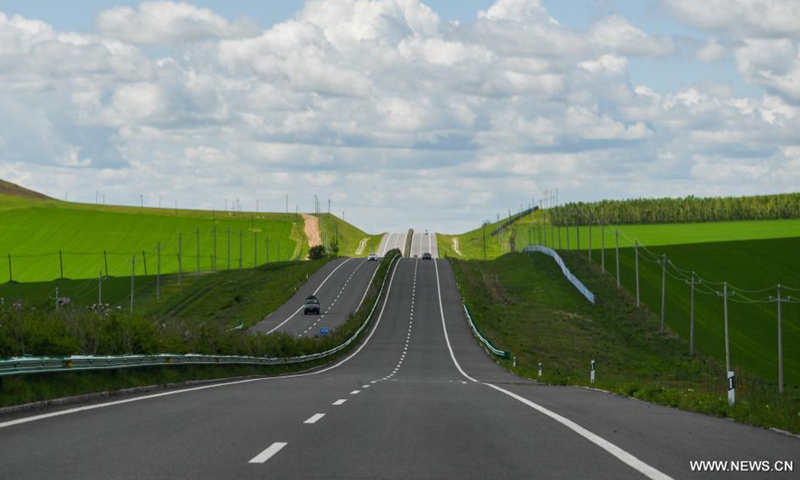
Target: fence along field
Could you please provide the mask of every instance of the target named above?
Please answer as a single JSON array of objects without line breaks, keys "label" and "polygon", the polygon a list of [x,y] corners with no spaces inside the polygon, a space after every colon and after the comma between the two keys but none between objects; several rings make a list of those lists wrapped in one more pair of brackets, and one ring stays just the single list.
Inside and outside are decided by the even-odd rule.
[{"label": "fence along field", "polygon": [[298,258],[303,245],[302,218],[292,214],[212,213],[146,209],[141,213],[118,212],[96,209],[44,206],[0,211],[0,256],[0,283],[41,281],[65,278],[79,279],[96,278],[101,273],[105,276],[130,276],[135,265],[136,275],[156,274],[160,252],[160,273],[176,273],[180,267],[183,272],[218,270],[241,267],[250,268],[258,264]]},{"label": "fence along field", "polygon": [[[725,361],[723,291],[727,282],[728,299],[731,367],[738,374],[744,371],[770,383],[778,384],[778,285],[781,285],[781,303],[784,379],[787,386],[800,388],[800,306],[800,220],[786,220],[702,223],[693,224],[606,225],[595,218],[591,226],[576,219],[567,222],[571,227],[553,225],[543,218],[516,233],[519,240],[565,250],[580,251],[598,267],[616,277],[617,231],[619,235],[620,282],[632,294],[636,295],[636,263],[638,242],[640,300],[660,316],[662,309],[662,284],[665,292],[664,316],[667,327],[686,338],[690,338],[691,290],[692,271],[695,274],[695,323],[695,343],[698,350]],[[667,270],[661,269],[665,254]]]}]

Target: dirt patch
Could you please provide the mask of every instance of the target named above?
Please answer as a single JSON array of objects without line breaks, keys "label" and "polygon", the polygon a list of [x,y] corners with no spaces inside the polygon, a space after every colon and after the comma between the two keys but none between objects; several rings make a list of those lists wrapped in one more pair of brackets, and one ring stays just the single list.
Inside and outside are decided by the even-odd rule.
[{"label": "dirt patch", "polygon": [[507,294],[497,274],[484,274],[483,279],[487,289],[495,301],[504,305],[508,305],[512,303],[512,299]]},{"label": "dirt patch", "polygon": [[322,243],[319,226],[319,222],[317,217],[312,215],[306,214],[302,214],[304,221],[304,231],[307,238],[309,247],[323,244]]},{"label": "dirt patch", "polygon": [[10,196],[31,199],[50,199],[50,198],[40,193],[30,190],[24,188],[12,183],[0,180],[0,194]]}]

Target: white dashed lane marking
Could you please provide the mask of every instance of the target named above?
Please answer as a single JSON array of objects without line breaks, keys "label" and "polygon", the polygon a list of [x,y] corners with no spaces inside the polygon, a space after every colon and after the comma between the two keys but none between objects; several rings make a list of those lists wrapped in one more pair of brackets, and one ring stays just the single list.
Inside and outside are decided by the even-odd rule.
[{"label": "white dashed lane marking", "polygon": [[411,304],[411,308],[409,314],[409,319],[408,330],[405,343],[399,360],[391,374],[376,381],[370,382],[373,383],[382,381],[393,380],[395,379],[391,378],[395,376],[401,367],[406,357],[409,347],[411,339],[411,334],[413,326],[413,322],[415,306],[415,300],[417,276],[419,261],[418,259],[415,264],[414,275],[412,287]]},{"label": "white dashed lane marking", "polygon": [[314,424],[319,421],[319,420],[325,416],[325,414],[321,413],[317,413],[305,421],[304,424]]},{"label": "white dashed lane marking", "polygon": [[288,444],[285,442],[276,442],[259,454],[251,459],[248,463],[262,464],[269,460],[273,456],[276,454]]},{"label": "white dashed lane marking", "polygon": [[339,293],[331,303],[323,314],[319,316],[317,320],[304,331],[298,335],[298,338],[303,336],[307,334],[317,326],[331,311],[333,307],[337,302],[340,298],[349,283],[358,271],[366,262],[362,261],[351,273],[348,278],[343,285]]}]

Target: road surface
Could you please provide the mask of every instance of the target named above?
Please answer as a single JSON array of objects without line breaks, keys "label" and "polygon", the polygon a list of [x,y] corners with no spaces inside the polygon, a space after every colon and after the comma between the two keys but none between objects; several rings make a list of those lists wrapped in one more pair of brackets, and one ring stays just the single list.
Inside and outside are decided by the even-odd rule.
[{"label": "road surface", "polygon": [[[349,315],[360,307],[379,264],[375,261],[369,261],[364,258],[339,258],[328,263],[311,277],[286,304],[282,306],[251,328],[251,332],[268,333],[283,331],[296,337],[320,335],[321,329],[334,329],[345,323]],[[320,300],[321,315],[305,315],[303,307],[306,297],[313,294]]]},{"label": "road surface", "polygon": [[[11,479],[287,479],[574,479],[763,478],[756,474],[692,473],[690,461],[790,461],[800,470],[800,440],[779,433],[581,388],[543,386],[514,376],[502,369],[477,345],[465,321],[454,277],[447,261],[402,258],[391,278],[387,299],[366,342],[339,363],[311,373],[275,378],[256,378],[124,399],[122,403],[97,404],[81,409],[44,411],[37,416],[0,419],[0,477]],[[775,478],[798,478],[796,472],[775,474]]]}]

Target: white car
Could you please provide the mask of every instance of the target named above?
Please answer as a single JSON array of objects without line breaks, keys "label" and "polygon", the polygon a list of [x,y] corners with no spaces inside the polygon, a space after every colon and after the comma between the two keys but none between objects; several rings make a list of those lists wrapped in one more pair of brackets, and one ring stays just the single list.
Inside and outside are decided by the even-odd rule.
[{"label": "white car", "polygon": [[376,253],[369,253],[367,259],[369,261],[377,261],[378,259],[378,258]]}]

